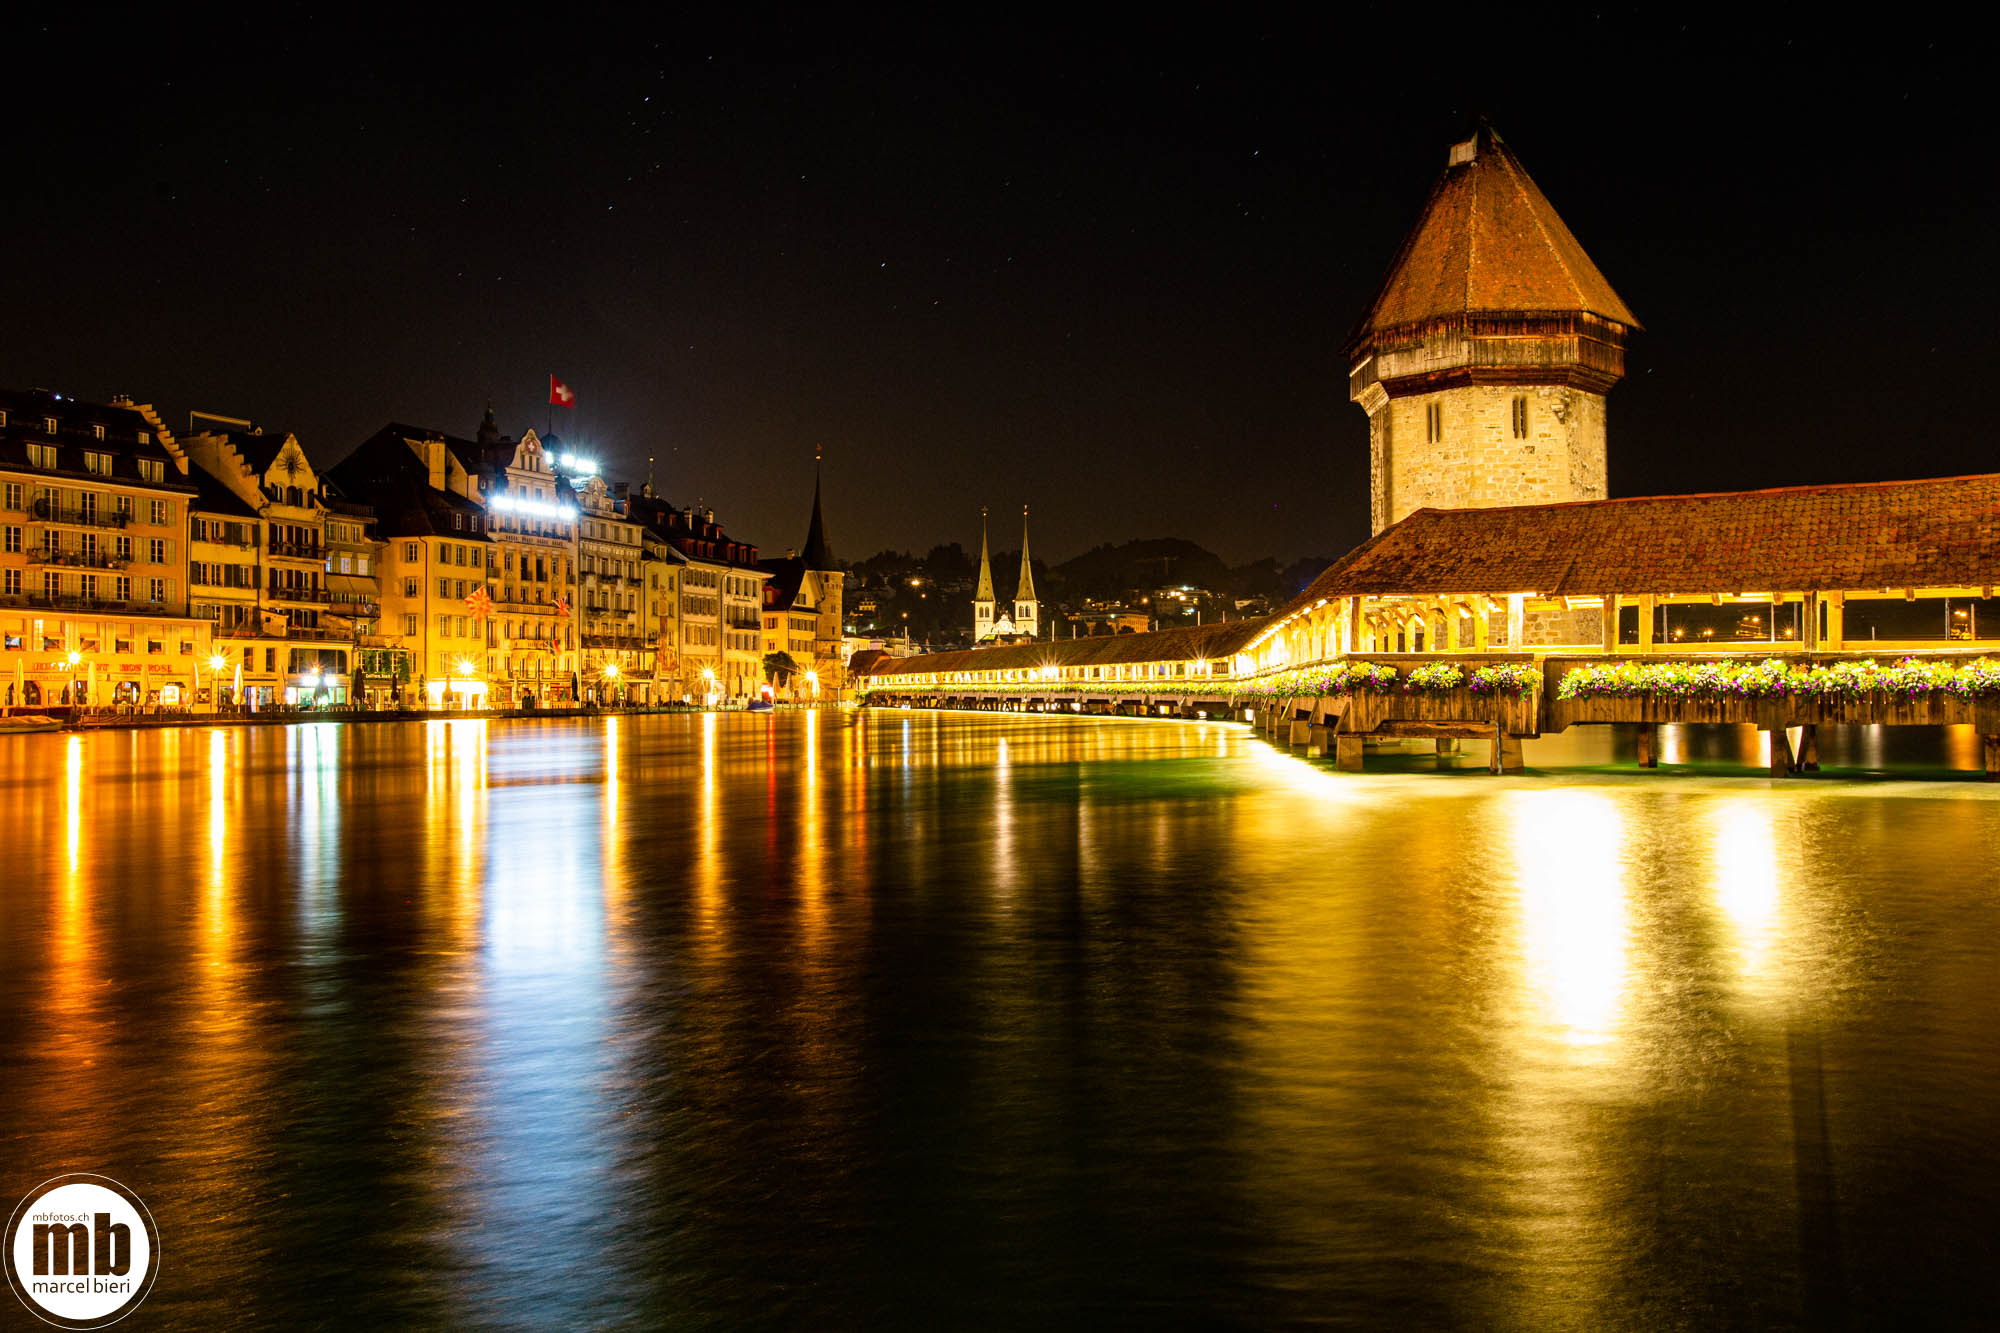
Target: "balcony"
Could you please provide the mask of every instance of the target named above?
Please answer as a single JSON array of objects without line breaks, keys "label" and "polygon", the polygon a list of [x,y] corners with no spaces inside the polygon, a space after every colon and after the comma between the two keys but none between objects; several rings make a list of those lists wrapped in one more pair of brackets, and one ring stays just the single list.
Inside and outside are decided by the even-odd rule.
[{"label": "balcony", "polygon": [[26,600],[29,606],[35,609],[147,615],[170,615],[169,607],[158,603],[65,596],[30,595]]},{"label": "balcony", "polygon": [[306,560],[318,562],[325,559],[325,547],[318,543],[288,542],[273,540],[266,549],[269,555],[280,558]]},{"label": "balcony", "polygon": [[56,550],[30,547],[26,553],[29,566],[53,566],[107,570],[125,568],[130,562],[129,558],[94,551],[68,550]]},{"label": "balcony", "polygon": [[331,601],[331,595],[327,589],[311,587],[270,587],[265,590],[266,597],[271,600],[302,604],[324,605]]},{"label": "balcony", "polygon": [[31,516],[38,521],[62,525],[97,528],[123,529],[131,522],[130,514],[114,512],[107,513],[92,509],[79,509],[62,507],[46,499],[36,499],[30,507]]}]

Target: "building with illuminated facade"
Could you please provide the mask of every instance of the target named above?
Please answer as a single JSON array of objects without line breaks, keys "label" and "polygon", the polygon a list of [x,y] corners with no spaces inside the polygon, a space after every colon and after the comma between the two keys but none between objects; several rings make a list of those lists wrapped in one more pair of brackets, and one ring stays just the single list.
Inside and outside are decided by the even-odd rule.
[{"label": "building with illuminated facade", "polygon": [[759,565],[757,547],[730,539],[711,509],[677,508],[656,496],[643,495],[630,499],[627,511],[686,560],[680,569],[679,648],[676,655],[684,692],[699,701],[712,695],[720,700],[750,700],[759,696],[764,680],[762,603],[768,573]]},{"label": "building with illuminated facade", "polygon": [[578,483],[579,517],[577,613],[580,619],[580,670],[585,701],[646,703],[652,701],[655,648],[642,623],[642,604],[646,597],[644,524],[627,516],[628,500],[601,477],[595,474]]},{"label": "building with illuminated facade", "polygon": [[197,492],[185,454],[151,407],[122,399],[94,405],[38,390],[0,392],[0,698],[22,706],[76,702],[180,705],[193,701],[210,647],[210,622],[190,615],[187,596],[188,512]]},{"label": "building with illuminated facade", "polygon": [[[266,432],[245,420],[197,413],[184,447],[194,468],[204,475],[200,511],[189,535],[202,551],[190,561],[191,598],[196,609],[215,618],[218,652],[231,663],[229,688],[237,701],[259,705],[349,701],[357,641],[354,617],[336,612],[327,533],[329,506],[320,478],[294,435]],[[351,537],[343,554],[350,569],[342,586],[343,610],[371,600],[356,580],[372,585],[372,554],[362,521],[352,515],[338,523]],[[253,571],[254,605],[245,605],[241,586],[246,566]],[[243,547],[246,510],[251,544]]]},{"label": "building with illuminated facade", "polygon": [[328,471],[343,493],[373,509],[380,546],[376,577],[379,593],[379,652],[390,653],[405,674],[369,685],[371,698],[411,707],[484,706],[490,694],[486,620],[480,613],[481,598],[491,601],[487,569],[494,560],[486,507],[472,499],[473,479],[443,434],[393,424],[379,432]]}]

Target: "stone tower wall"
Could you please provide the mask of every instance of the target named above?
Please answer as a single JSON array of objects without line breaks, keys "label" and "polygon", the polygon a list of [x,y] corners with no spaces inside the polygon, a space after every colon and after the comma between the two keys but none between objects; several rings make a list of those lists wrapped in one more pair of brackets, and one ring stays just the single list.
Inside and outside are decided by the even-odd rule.
[{"label": "stone tower wall", "polygon": [[[1371,418],[1371,518],[1375,532],[1421,508],[1468,508],[1600,499],[1607,496],[1605,396],[1565,385],[1463,385],[1429,393],[1381,399]],[[1528,435],[1522,440],[1513,435],[1513,401],[1519,396],[1528,400]],[[1442,407],[1442,437],[1431,441],[1428,408],[1435,403]]]}]

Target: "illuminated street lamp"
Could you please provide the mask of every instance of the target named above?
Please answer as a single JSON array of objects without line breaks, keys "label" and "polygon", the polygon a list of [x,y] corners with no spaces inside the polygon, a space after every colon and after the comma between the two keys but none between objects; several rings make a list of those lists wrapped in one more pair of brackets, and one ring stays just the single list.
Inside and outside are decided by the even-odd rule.
[{"label": "illuminated street lamp", "polygon": [[228,661],[220,652],[210,654],[206,664],[211,672],[211,713],[219,713],[219,675],[228,665]]},{"label": "illuminated street lamp", "polygon": [[707,683],[706,688],[707,703],[710,707],[714,706],[716,691],[714,668],[704,667],[701,674]]},{"label": "illuminated street lamp", "polygon": [[811,688],[813,697],[817,700],[820,696],[820,684],[818,675],[815,670],[808,670],[805,674],[805,678]]}]

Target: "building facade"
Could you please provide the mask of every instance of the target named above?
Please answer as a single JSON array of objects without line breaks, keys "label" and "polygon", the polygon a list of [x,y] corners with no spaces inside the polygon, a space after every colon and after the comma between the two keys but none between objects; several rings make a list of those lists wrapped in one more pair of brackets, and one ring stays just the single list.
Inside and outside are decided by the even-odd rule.
[{"label": "building facade", "polygon": [[585,702],[647,703],[652,701],[656,649],[644,632],[641,608],[648,592],[642,569],[645,551],[644,524],[627,516],[628,502],[599,476],[591,476],[579,486],[577,611],[581,632],[579,659]]},{"label": "building facade", "polygon": [[15,707],[72,704],[190,705],[210,686],[211,622],[190,615],[188,599],[188,513],[197,495],[184,452],[150,407],[122,399],[96,405],[36,390],[0,393],[0,697]]},{"label": "building facade", "polygon": [[[243,667],[239,701],[255,706],[349,702],[356,644],[354,619],[333,613],[326,534],[327,506],[319,477],[294,435],[265,432],[246,420],[198,415],[184,445],[192,464],[255,515],[256,616],[223,628],[221,651]],[[241,547],[233,560],[196,562],[190,572],[204,592],[204,604],[233,617],[241,608],[223,591],[240,573]],[[212,553],[217,535],[233,535],[227,516],[205,513],[204,548]]]}]

